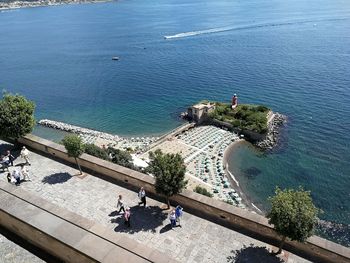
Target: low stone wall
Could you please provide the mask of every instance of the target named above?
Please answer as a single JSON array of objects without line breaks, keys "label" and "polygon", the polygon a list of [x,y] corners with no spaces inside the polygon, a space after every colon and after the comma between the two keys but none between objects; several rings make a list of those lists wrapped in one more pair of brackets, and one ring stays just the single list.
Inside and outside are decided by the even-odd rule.
[{"label": "low stone wall", "polygon": [[136,263],[147,262],[177,262],[166,255],[158,251],[112,231],[96,223],[67,210],[59,207],[10,184],[0,182],[0,225],[5,228],[59,259],[65,262],[103,262],[107,263],[118,262]]},{"label": "low stone wall", "polygon": [[[194,214],[238,231],[274,245],[279,244],[280,238],[269,224],[265,217],[250,212],[207,197],[187,190],[183,191],[185,192],[171,198],[173,204],[179,203],[188,211]],[[135,188],[143,186],[149,194],[160,197],[155,191],[153,178],[149,176],[86,154],[83,154],[79,159],[79,163],[83,167],[107,177],[114,179]],[[294,253],[313,261],[322,262],[345,262],[350,263],[350,249],[316,236],[314,236],[308,239],[306,243],[301,243],[290,241],[286,242],[285,248]],[[31,148],[59,158],[68,162],[75,163],[74,158],[69,158],[63,146],[33,135],[29,135],[18,140],[24,144]]]}]

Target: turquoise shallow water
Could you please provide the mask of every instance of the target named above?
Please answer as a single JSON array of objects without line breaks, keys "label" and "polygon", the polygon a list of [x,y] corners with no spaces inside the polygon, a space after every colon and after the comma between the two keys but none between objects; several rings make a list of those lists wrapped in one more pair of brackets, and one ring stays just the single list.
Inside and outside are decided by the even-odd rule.
[{"label": "turquoise shallow water", "polygon": [[[324,210],[323,219],[331,223],[332,233],[326,232],[344,244],[349,245],[350,203],[350,147],[349,143],[350,123],[350,3],[346,1],[246,1],[182,0],[142,1],[136,0],[97,4],[75,5],[24,9],[0,13],[0,88],[23,94],[37,103],[36,119],[46,118],[63,121],[77,125],[127,136],[158,134],[166,132],[180,124],[175,115],[197,100],[206,99],[228,101],[234,92],[239,94],[239,102],[264,104],[289,116],[289,122],[284,134],[283,147],[273,154],[263,155],[244,145],[233,154],[230,165],[254,203],[266,210],[266,198],[273,193],[275,185],[285,187],[302,185],[311,191],[317,205]],[[37,133],[47,137],[47,130],[39,129]],[[177,38],[164,40],[164,36],[181,36]],[[112,61],[111,56],[120,56],[120,61]],[[60,135],[50,135],[54,139]]]}]

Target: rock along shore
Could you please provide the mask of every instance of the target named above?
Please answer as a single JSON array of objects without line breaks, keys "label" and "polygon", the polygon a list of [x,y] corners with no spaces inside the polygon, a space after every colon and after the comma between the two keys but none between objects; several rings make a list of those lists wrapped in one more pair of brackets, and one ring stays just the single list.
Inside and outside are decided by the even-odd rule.
[{"label": "rock along shore", "polygon": [[38,124],[47,127],[72,133],[78,134],[89,135],[108,140],[117,141],[121,138],[117,135],[115,135],[98,131],[80,127],[68,124],[61,122],[45,119],[38,121]]},{"label": "rock along shore", "polygon": [[273,113],[273,115],[269,123],[269,127],[268,132],[265,138],[255,143],[255,146],[263,150],[270,150],[274,148],[277,144],[279,139],[280,131],[281,126],[282,126],[286,123],[287,119],[288,118],[284,115],[276,112],[277,113]]},{"label": "rock along shore", "polygon": [[30,7],[49,6],[65,4],[72,4],[91,3],[95,3],[111,1],[113,0],[47,0],[27,1],[14,1],[11,0],[7,1],[0,1],[0,11],[9,9],[26,8]]}]

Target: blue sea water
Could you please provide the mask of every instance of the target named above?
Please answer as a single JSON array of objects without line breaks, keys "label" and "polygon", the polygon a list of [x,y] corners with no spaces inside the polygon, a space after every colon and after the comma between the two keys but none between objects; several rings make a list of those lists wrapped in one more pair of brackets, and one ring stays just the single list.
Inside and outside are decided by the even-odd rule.
[{"label": "blue sea water", "polygon": [[[330,224],[330,228],[324,228],[322,234],[346,245],[350,246],[350,142],[350,2],[345,0],[273,1],[184,0],[121,1],[107,3],[33,8],[0,12],[0,88],[15,93],[21,93],[36,102],[36,119],[48,118],[126,136],[162,134],[182,123],[176,116],[179,112],[198,100],[205,99],[228,101],[234,92],[238,94],[239,102],[264,104],[290,117],[284,132],[281,149],[271,154],[261,154],[248,145],[241,145],[232,155],[230,167],[253,202],[263,209],[268,208],[266,198],[273,194],[275,186],[294,187],[301,185],[310,190],[316,203],[324,212],[321,218]],[[47,136],[47,131],[39,128],[38,133]],[[120,61],[111,61],[112,56],[120,56]]]}]

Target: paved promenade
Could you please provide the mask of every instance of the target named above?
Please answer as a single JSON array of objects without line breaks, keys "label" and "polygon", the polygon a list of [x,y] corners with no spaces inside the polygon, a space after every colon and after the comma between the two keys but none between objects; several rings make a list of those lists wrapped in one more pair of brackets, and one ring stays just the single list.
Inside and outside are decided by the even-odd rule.
[{"label": "paved promenade", "polygon": [[[30,157],[32,165],[28,166],[32,182],[24,182],[18,187],[37,195],[49,201],[89,219],[98,222],[113,231],[159,250],[182,262],[236,262],[229,258],[237,254],[236,260],[247,260],[244,262],[309,262],[285,251],[280,259],[267,254],[273,248],[269,245],[198,217],[185,213],[181,223],[182,227],[170,228],[167,210],[161,210],[165,207],[163,203],[147,198],[147,208],[139,207],[137,193],[88,174],[82,178],[75,176],[79,172],[74,168],[31,152]],[[131,208],[132,215],[131,228],[126,228],[121,217],[116,211],[117,194],[122,194],[126,204]],[[16,254],[16,245],[5,240],[8,247],[6,250],[11,251]],[[19,156],[15,161],[15,167],[10,167],[10,170],[19,169],[17,165],[23,162]],[[23,262],[5,258],[0,256],[0,262]],[[0,173],[0,180],[6,181],[5,173]],[[41,262],[32,260],[33,256],[28,255],[28,262]],[[0,148],[1,152],[5,149],[3,144]],[[4,252],[0,243],[0,253]]]},{"label": "paved promenade", "polygon": [[43,263],[44,261],[37,257],[18,245],[14,243],[8,239],[4,236],[0,234],[0,262],[13,263],[25,263],[29,262],[34,263]]}]

